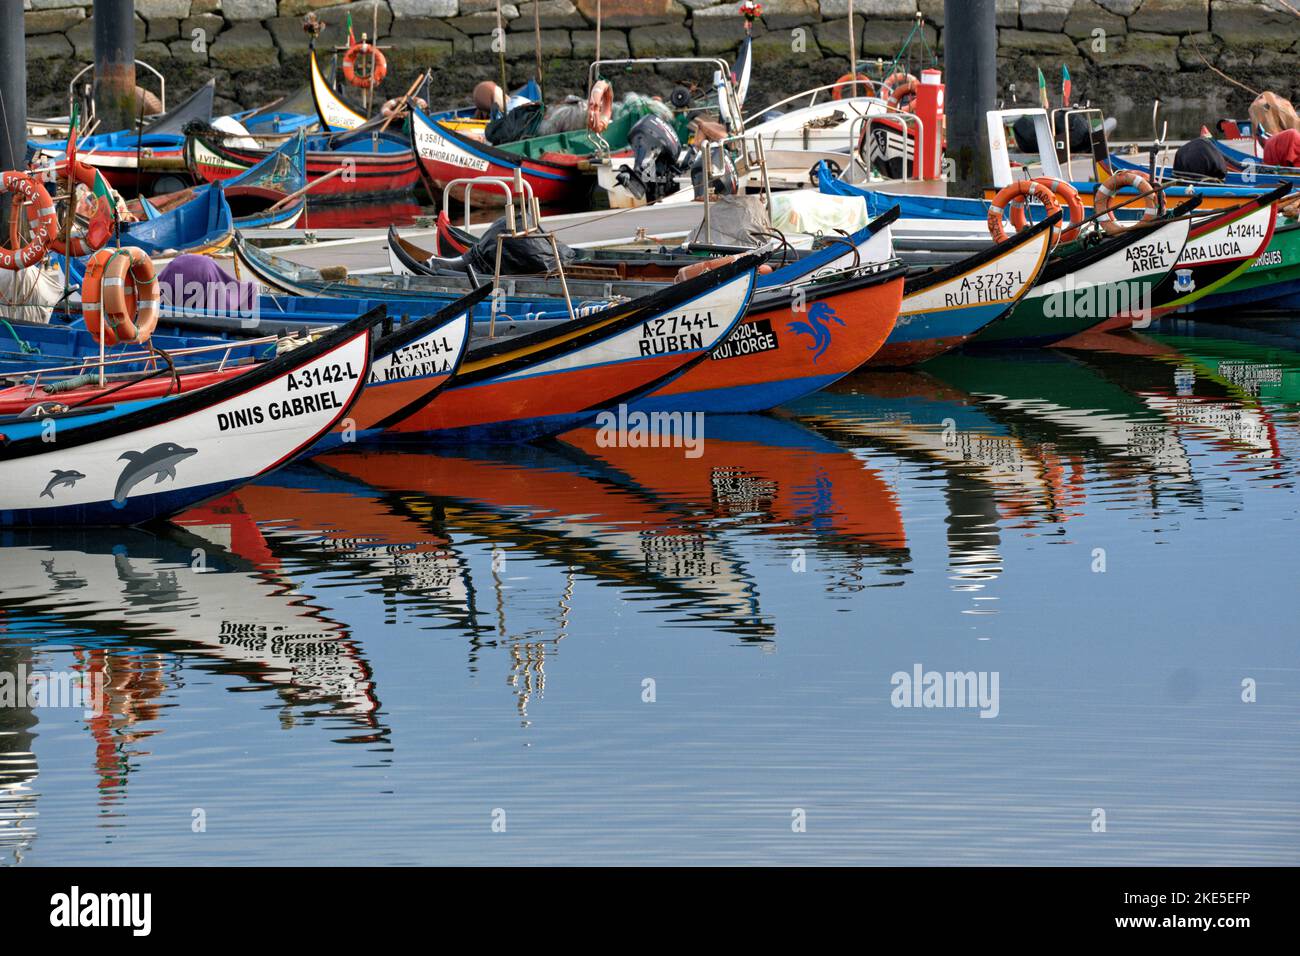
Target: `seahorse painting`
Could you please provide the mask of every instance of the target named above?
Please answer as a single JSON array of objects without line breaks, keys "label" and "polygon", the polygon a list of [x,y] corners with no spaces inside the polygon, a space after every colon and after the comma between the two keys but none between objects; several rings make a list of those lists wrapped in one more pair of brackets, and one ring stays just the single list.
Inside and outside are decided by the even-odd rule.
[{"label": "seahorse painting", "polygon": [[833,322],[843,327],[844,323],[836,314],[833,308],[824,302],[818,301],[813,304],[808,312],[808,321],[795,321],[787,325],[788,330],[797,334],[809,334],[814,341],[807,347],[814,352],[813,358],[814,364],[826,352],[833,340],[829,322]]}]

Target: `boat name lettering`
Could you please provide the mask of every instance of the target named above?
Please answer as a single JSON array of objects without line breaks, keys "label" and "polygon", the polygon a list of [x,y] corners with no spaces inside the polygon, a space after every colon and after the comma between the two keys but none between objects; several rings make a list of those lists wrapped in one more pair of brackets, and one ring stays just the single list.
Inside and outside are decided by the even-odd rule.
[{"label": "boat name lettering", "polygon": [[428,160],[471,169],[481,172],[487,172],[490,165],[488,161],[458,148],[451,146],[431,133],[422,132],[417,135],[417,147],[421,156]]},{"label": "boat name lettering", "polygon": [[1237,240],[1220,242],[1200,244],[1189,244],[1185,249],[1179,260],[1180,265],[1191,263],[1210,262],[1219,260],[1239,258],[1246,254]]},{"label": "boat name lettering", "polygon": [[639,347],[641,357],[690,350],[701,350],[705,347],[704,330],[718,328],[717,322],[711,312],[656,317],[643,322]]},{"label": "boat name lettering", "polygon": [[218,414],[219,430],[223,432],[254,425],[261,425],[265,420],[279,421],[300,416],[330,411],[342,408],[343,404],[338,395],[331,391],[324,392],[270,402],[265,406],[257,405]]}]

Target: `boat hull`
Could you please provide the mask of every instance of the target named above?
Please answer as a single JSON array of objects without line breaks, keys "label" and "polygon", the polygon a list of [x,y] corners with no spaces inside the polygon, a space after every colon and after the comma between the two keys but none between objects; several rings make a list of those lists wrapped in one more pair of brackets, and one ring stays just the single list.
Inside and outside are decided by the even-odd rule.
[{"label": "boat hull", "polygon": [[[510,154],[450,130],[415,108],[412,112],[411,126],[412,146],[424,177],[435,197],[440,197],[447,184],[454,180],[466,178],[502,178],[512,182],[517,170],[530,187],[539,203],[549,205],[573,204],[589,194],[593,179],[573,165],[544,162]],[[471,205],[502,204],[500,190],[481,189],[471,195]]]},{"label": "boat hull", "polygon": [[28,420],[0,425],[11,440],[0,453],[0,526],[129,525],[167,517],[273,469],[306,450],[346,414],[362,388],[369,370],[372,326],[378,317],[367,315],[329,337],[274,360],[244,375],[165,401],[132,407],[84,426],[59,429],[59,418],[51,418],[60,440],[48,443],[38,434],[22,435],[22,429],[41,423]]},{"label": "boat hull", "polygon": [[701,360],[737,325],[753,292],[755,257],[747,257],[714,273],[648,296],[646,303],[611,308],[556,330],[547,330],[471,351],[457,375],[432,403],[388,429],[395,436],[430,438],[442,443],[531,441],[590,423],[603,408],[635,400]]},{"label": "boat hull", "polygon": [[1006,314],[1030,290],[1041,274],[1052,246],[1051,224],[1042,222],[1027,233],[949,267],[910,281],[905,289],[899,319],[885,343],[866,364],[873,368],[900,368],[922,363],[960,346]]},{"label": "boat hull", "polygon": [[847,280],[820,291],[816,285],[799,290],[807,296],[784,295],[768,306],[756,301],[736,329],[701,362],[629,406],[642,411],[742,413],[764,411],[823,388],[866,363],[884,343],[894,327],[903,293],[903,275],[895,269],[883,275]]},{"label": "boat hull", "polygon": [[[307,195],[310,203],[348,202],[371,198],[395,196],[411,192],[419,181],[419,171],[413,152],[405,149],[391,152],[333,151],[308,150],[306,154],[306,171],[308,184],[316,184]],[[232,146],[204,133],[191,133],[186,138],[185,159],[191,173],[199,180],[216,183],[238,176],[269,156],[273,150]],[[346,174],[323,178],[342,168]]]},{"label": "boat hull", "polygon": [[1137,314],[1151,303],[1153,291],[1174,267],[1187,241],[1191,221],[1184,216],[1147,229],[1135,230],[1093,249],[1074,253],[1048,265],[1039,281],[1012,309],[1008,315],[973,338],[971,345],[988,346],[1049,345],[1096,327],[1122,311]]}]

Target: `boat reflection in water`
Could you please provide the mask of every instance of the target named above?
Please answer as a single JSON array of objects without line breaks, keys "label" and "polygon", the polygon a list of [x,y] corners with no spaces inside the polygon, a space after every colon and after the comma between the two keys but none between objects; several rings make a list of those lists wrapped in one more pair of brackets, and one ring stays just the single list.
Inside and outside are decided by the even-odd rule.
[{"label": "boat reflection in water", "polygon": [[[799,561],[809,548],[832,555],[830,591],[861,578],[866,563],[894,572],[907,562],[906,540],[896,500],[881,476],[832,442],[794,423],[756,416],[710,418],[702,456],[688,459],[679,448],[604,447],[595,429],[575,431],[543,447],[454,448],[440,452],[376,447],[335,451],[270,477],[213,506],[239,511],[260,522],[277,552],[303,574],[320,574],[318,594],[332,581],[348,589],[366,581],[383,593],[384,624],[459,629],[467,638],[467,666],[476,674],[490,649],[506,649],[520,718],[528,720],[528,703],[543,692],[547,664],[570,629],[575,585],[583,580],[618,589],[624,603],[670,627],[702,627],[760,645],[775,640],[775,624],[762,610],[758,585],[737,538],[753,530],[769,539],[782,560]],[[554,582],[538,583],[548,569]],[[528,587],[518,585],[526,568]]]},{"label": "boat reflection in water", "polygon": [[[1278,859],[1294,835],[1289,764],[1245,780],[1231,759],[1271,753],[1294,727],[1293,711],[1238,706],[1236,684],[1254,671],[1288,674],[1280,612],[1300,435],[1300,351],[1197,333],[1120,337],[1053,350],[940,357],[917,372],[862,372],[769,416],[707,416],[700,456],[587,428],[534,447],[344,447],[291,466],[151,531],[5,533],[0,605],[0,673],[60,669],[103,679],[104,711],[0,707],[0,858],[177,861],[198,850],[148,838],[211,798],[239,839],[203,847],[256,862],[319,852],[302,828],[337,838],[340,856],[361,861],[493,860],[522,846],[537,859],[670,860],[718,841],[708,860],[885,859],[933,862],[1114,861],[1203,861],[1207,845],[1231,858]],[[1003,720],[891,708],[889,675],[914,664],[1003,674]],[[501,805],[535,814],[510,850],[488,841],[479,809]],[[1148,815],[1085,847],[1088,809],[1105,800]],[[821,809],[813,844],[775,842],[787,829],[790,795]],[[644,674],[672,681],[652,719],[639,698]],[[1101,544],[1125,573],[1093,576],[1088,563]],[[1131,630],[1134,593],[1147,602],[1139,641]],[[104,828],[102,846],[78,843],[84,822]],[[602,814],[603,841],[583,842],[581,828]]]},{"label": "boat reflection in water", "polygon": [[1269,350],[1259,366],[1243,365],[1241,346],[1221,360],[1206,356],[1207,341],[1167,336],[1148,338],[1107,335],[1065,349],[943,356],[915,372],[862,372],[784,409],[786,413],[845,444],[935,470],[945,481],[950,572],[956,589],[977,592],[1004,571],[999,541],[1009,531],[1066,538],[1069,523],[1089,506],[1138,510],[1154,518],[1178,509],[1204,507],[1204,475],[1215,462],[1205,460],[1207,449],[1226,453],[1225,463],[1279,475],[1284,465],[1272,414],[1265,405],[1224,376],[1236,375],[1264,390],[1300,380],[1278,371],[1278,350]]},{"label": "boat reflection in water", "polygon": [[[343,629],[278,576],[277,561],[251,522],[238,523],[198,508],[186,514],[187,529],[163,528],[160,533],[114,529],[8,532],[1,536],[6,577],[0,600],[0,671],[9,674],[71,673],[90,692],[76,699],[74,712],[93,740],[101,826],[112,826],[130,779],[151,754],[150,738],[166,731],[167,714],[190,672],[235,677],[234,688],[274,694],[276,703],[259,705],[277,711],[282,728],[324,720],[342,741],[378,745],[388,733],[378,721],[368,667]],[[0,822],[18,814],[22,796],[36,774],[36,760],[29,752],[37,713],[30,708],[0,708]],[[21,814],[0,833],[3,841],[21,832]]]}]

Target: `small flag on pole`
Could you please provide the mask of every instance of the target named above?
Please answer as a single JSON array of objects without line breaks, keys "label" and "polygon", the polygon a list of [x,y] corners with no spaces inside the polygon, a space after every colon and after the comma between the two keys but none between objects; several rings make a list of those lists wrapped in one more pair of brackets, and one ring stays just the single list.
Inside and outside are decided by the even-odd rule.
[{"label": "small flag on pole", "polygon": [[353,29],[352,16],[350,12],[348,13],[347,20],[348,45],[351,46],[355,44],[355,39]]},{"label": "small flag on pole", "polygon": [[1037,74],[1040,103],[1041,107],[1045,110],[1049,110],[1050,106],[1045,78],[1042,70],[1038,67]]},{"label": "small flag on pole", "polygon": [[1072,83],[1069,71],[1067,65],[1062,65],[1062,88],[1063,106],[1068,108],[1071,104],[1072,100]]}]

